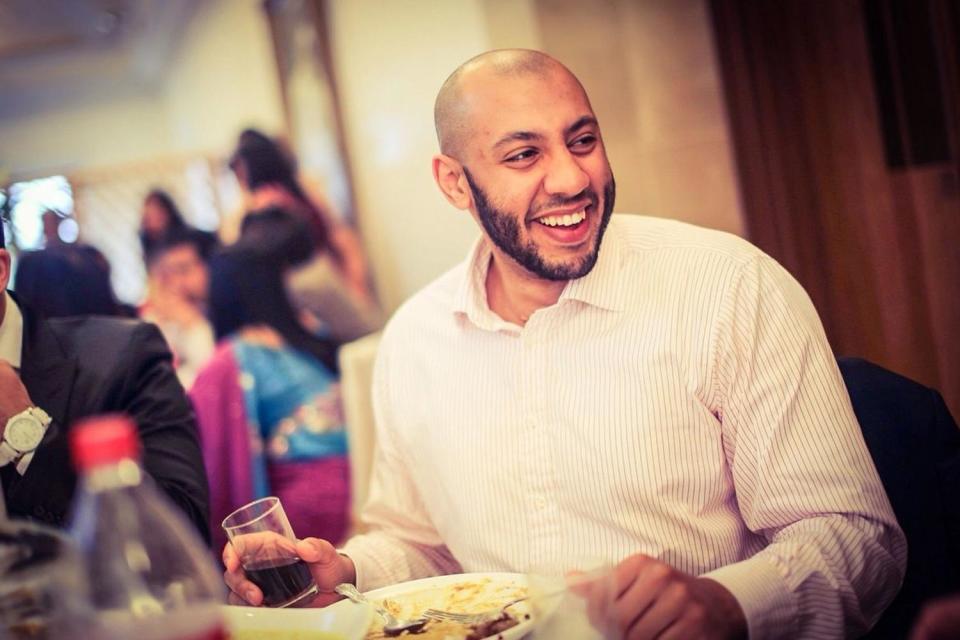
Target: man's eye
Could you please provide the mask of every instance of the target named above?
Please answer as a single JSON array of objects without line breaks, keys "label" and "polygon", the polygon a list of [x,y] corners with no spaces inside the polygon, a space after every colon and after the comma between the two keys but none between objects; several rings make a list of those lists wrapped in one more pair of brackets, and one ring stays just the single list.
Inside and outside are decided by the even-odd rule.
[{"label": "man's eye", "polygon": [[572,150],[577,151],[590,151],[595,145],[597,141],[596,135],[589,134],[580,137],[576,139],[569,145]]},{"label": "man's eye", "polygon": [[531,159],[537,154],[536,150],[532,149],[525,149],[518,152],[507,157],[505,161],[509,163],[516,163]]}]

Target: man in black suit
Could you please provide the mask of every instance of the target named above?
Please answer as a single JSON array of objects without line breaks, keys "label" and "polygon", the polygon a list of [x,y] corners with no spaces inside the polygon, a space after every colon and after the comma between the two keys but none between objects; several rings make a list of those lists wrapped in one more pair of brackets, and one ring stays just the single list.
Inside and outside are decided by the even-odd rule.
[{"label": "man in black suit", "polygon": [[107,413],[125,413],[138,424],[145,469],[209,542],[208,513],[208,489],[193,411],[172,367],[171,355],[159,331],[152,325],[128,319],[97,317],[42,319],[5,291],[10,275],[11,255],[5,250],[0,226],[0,466],[0,479],[8,513],[13,517],[29,518],[59,527],[64,525],[77,480],[70,459],[66,435],[72,424],[88,416]]}]

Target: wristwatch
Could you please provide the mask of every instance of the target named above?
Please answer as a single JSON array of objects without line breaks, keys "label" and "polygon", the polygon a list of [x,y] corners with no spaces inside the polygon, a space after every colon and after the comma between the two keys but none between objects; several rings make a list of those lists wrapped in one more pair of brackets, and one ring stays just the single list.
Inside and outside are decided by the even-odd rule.
[{"label": "wristwatch", "polygon": [[25,410],[9,418],[6,424],[0,444],[0,466],[3,466],[33,452],[39,446],[52,419],[48,414],[38,407],[30,407]]}]

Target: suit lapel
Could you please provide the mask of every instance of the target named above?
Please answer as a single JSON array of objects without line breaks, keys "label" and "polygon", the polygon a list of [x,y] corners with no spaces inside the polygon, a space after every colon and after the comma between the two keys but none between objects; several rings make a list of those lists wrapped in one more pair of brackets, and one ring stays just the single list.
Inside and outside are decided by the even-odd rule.
[{"label": "suit lapel", "polygon": [[56,424],[65,427],[70,393],[76,371],[76,361],[64,353],[58,340],[43,320],[38,318],[25,307],[21,307],[24,318],[24,332],[21,365],[21,378],[30,395],[31,400],[51,416]]}]

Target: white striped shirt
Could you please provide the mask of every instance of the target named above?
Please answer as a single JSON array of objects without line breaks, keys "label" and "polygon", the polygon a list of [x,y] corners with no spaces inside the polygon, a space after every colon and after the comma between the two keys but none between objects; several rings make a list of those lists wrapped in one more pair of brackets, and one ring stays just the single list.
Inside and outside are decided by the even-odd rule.
[{"label": "white striped shirt", "polygon": [[361,589],[455,571],[565,570],[599,558],[614,564],[636,552],[656,557],[685,572],[712,577],[732,592],[746,613],[751,637],[841,637],[868,629],[895,594],[905,569],[906,545],[867,450],[818,316],[802,287],[775,262],[741,238],[672,221],[635,216],[613,216],[593,272],[568,284],[556,304],[535,312],[523,328],[499,319],[487,306],[484,285],[491,252],[481,238],[468,260],[411,298],[390,321],[380,347],[373,388],[378,444],[370,499],[363,515],[374,531],[349,541],[344,551],[355,560]]}]

